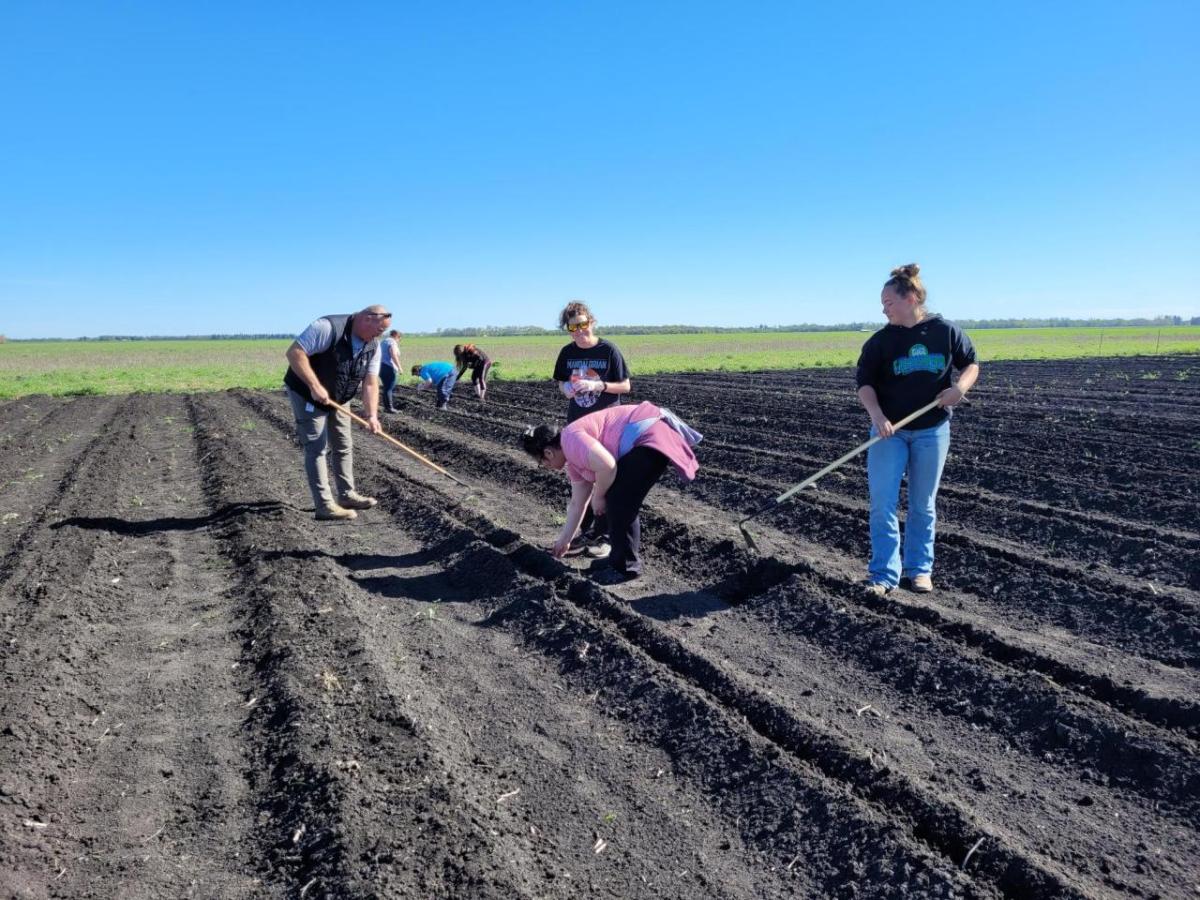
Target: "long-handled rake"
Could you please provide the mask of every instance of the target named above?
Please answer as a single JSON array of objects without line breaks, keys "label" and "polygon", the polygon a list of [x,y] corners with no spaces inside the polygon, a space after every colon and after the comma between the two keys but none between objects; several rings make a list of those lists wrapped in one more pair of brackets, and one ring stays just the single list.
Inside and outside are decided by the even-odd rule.
[{"label": "long-handled rake", "polygon": [[[425,465],[449,478],[464,487],[471,489],[470,485],[464,482],[440,466],[385,432],[380,432],[378,436],[393,444],[412,456]],[[346,407],[330,400],[328,405],[342,412],[361,425],[369,429],[369,423]]]},{"label": "long-handled rake", "polygon": [[[778,496],[765,506],[738,522],[738,526],[745,541],[750,548],[757,551],[758,547],[745,526],[751,520],[774,509],[798,492],[809,486],[863,452],[883,438],[876,435],[809,477]],[[905,425],[938,406],[938,401],[935,400],[893,424],[894,429],[898,430]]]}]

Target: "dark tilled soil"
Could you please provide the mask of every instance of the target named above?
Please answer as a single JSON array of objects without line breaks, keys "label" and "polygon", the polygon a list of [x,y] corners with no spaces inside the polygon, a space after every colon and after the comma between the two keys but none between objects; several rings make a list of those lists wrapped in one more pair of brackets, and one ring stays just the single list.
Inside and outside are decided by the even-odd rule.
[{"label": "dark tilled soil", "polygon": [[515,448],[521,426],[562,414],[551,385],[497,383],[485,408],[461,390],[450,413],[436,413],[428,397],[402,392],[388,432],[472,484],[468,491],[365,433],[355,438],[358,483],[381,503],[351,524],[314,523],[285,399],[277,392],[7,402],[0,409],[0,890],[14,897],[722,897],[1197,897],[1200,883],[1200,363],[1189,357],[993,364],[958,417],[941,497],[936,593],[872,598],[858,592],[867,547],[864,464],[858,460],[752,526],[759,550],[746,548],[735,521],[866,437],[846,371],[639,378],[637,396],[670,406],[705,432],[700,479],[683,489],[669,477],[651,493],[644,515],[648,576],[613,590],[591,584],[580,561],[555,562],[546,551],[566,503],[565,481],[533,467]]}]

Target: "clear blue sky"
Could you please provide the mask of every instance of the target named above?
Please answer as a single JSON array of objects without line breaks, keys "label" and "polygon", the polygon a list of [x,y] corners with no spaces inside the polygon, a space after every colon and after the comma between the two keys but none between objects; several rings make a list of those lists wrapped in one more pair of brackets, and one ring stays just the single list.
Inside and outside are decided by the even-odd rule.
[{"label": "clear blue sky", "polygon": [[610,324],[774,324],[878,319],[878,291],[891,266],[915,260],[923,265],[933,307],[951,317],[1200,315],[1196,286],[1200,234],[1200,5],[1195,2],[878,4],[569,2],[460,3],[72,2],[6,0],[0,7],[0,328],[11,337],[297,331],[318,315],[380,302],[393,306],[401,330],[492,324],[552,324],[566,299],[583,298]]}]

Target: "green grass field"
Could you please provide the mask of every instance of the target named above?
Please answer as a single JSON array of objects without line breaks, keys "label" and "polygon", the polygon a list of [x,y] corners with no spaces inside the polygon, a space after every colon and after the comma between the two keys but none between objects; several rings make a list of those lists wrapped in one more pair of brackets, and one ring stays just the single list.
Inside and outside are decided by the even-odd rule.
[{"label": "green grass field", "polygon": [[[281,384],[287,340],[218,340],[210,341],[58,342],[0,342],[0,399],[36,394],[67,395],[126,393],[136,391],[207,391],[233,387],[274,388]],[[615,338],[636,375],[681,371],[742,371],[780,368],[852,366],[867,334],[858,332],[745,333],[624,335]],[[1200,326],[1169,327],[1069,328],[974,330],[970,333],[983,360],[1184,353],[1200,352]],[[476,340],[496,359],[493,379],[535,379],[548,377],[565,335],[499,337]],[[453,338],[406,337],[400,347],[403,365],[452,358]]]}]

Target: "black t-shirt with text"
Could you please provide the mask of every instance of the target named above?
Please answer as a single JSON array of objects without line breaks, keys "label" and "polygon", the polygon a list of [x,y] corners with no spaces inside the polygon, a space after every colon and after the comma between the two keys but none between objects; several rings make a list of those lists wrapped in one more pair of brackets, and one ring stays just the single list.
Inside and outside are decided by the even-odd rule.
[{"label": "black t-shirt with text", "polygon": [[[875,389],[882,410],[888,420],[894,423],[932,401],[942,390],[951,387],[951,369],[961,370],[977,361],[975,347],[962,329],[934,314],[910,328],[889,324],[871,336],[863,346],[857,366],[856,378],[858,387],[869,385]],[[935,427],[950,416],[950,410],[934,409],[905,426],[905,431]]]},{"label": "black t-shirt with text", "polygon": [[[630,376],[624,359],[619,349],[602,337],[595,346],[587,349],[580,349],[573,343],[563,347],[558,356],[552,377],[559,382],[586,380],[599,380],[610,383],[624,381]],[[579,392],[570,401],[568,408],[568,423],[588,414],[620,403],[620,395],[605,393]]]}]

